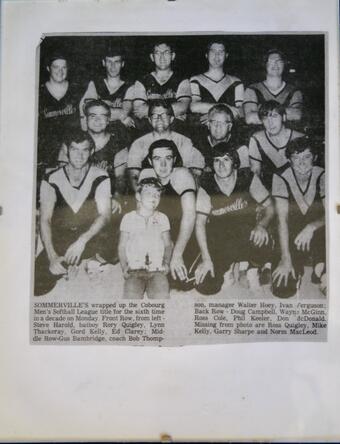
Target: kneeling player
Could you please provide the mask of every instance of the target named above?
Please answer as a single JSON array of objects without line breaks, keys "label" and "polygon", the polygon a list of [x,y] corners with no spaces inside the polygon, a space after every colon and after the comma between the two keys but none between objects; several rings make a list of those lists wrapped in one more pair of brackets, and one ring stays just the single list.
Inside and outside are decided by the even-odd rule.
[{"label": "kneeling player", "polygon": [[286,155],[290,162],[291,167],[287,169],[280,175],[274,173],[272,191],[275,201],[278,218],[278,224],[280,251],[280,258],[273,274],[273,285],[272,290],[274,295],[280,297],[290,297],[296,293],[298,281],[304,272],[304,267],[311,259],[314,270],[312,277],[312,282],[320,284],[321,291],[325,293],[326,285],[325,262],[325,232],[324,209],[324,183],[325,177],[323,168],[314,165],[316,158],[316,150],[313,144],[307,137],[293,140],[286,149]]},{"label": "kneeling player", "polygon": [[[217,293],[221,290],[224,280],[224,274],[230,267],[232,263],[245,261],[249,262],[251,268],[257,268],[267,263],[271,255],[271,241],[266,228],[273,215],[273,208],[269,194],[258,177],[248,169],[239,169],[239,158],[235,150],[231,150],[225,142],[214,147],[213,168],[214,174],[209,177],[205,177],[198,192],[197,201],[196,235],[201,252],[202,261],[198,266],[195,272],[195,281],[197,289],[200,293],[208,295]],[[256,221],[256,208],[260,203],[264,208],[262,220]]]}]

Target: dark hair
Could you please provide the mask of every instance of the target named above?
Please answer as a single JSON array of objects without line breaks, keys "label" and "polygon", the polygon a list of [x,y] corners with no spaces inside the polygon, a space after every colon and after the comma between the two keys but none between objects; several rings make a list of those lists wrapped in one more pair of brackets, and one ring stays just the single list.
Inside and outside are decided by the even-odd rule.
[{"label": "dark hair", "polygon": [[151,177],[149,177],[141,180],[137,185],[137,192],[140,193],[144,187],[149,186],[151,186],[162,192],[163,188],[163,187],[159,179]]},{"label": "dark hair", "polygon": [[150,119],[155,107],[160,107],[160,106],[167,110],[167,111],[170,116],[174,116],[174,113],[170,102],[163,99],[157,99],[153,100],[150,100],[149,103],[150,103],[149,106],[148,116]]},{"label": "dark hair", "polygon": [[212,152],[211,157],[212,161],[217,157],[223,157],[226,155],[228,155],[232,161],[234,169],[238,169],[240,166],[240,159],[237,150],[229,145],[227,142],[221,142],[212,147]]},{"label": "dark hair", "polygon": [[112,44],[110,43],[105,46],[105,48],[102,54],[102,58],[104,61],[106,57],[114,57],[119,56],[123,59],[121,60],[125,60],[125,51],[121,46],[120,44]]},{"label": "dark hair", "polygon": [[259,108],[259,116],[262,121],[267,115],[273,111],[277,111],[282,117],[285,113],[285,107],[276,101],[274,100],[269,100],[271,101],[264,102]]},{"label": "dark hair", "polygon": [[175,48],[173,43],[171,42],[166,38],[159,37],[158,39],[151,44],[150,45],[150,49],[149,53],[152,54],[157,46],[159,46],[162,44],[167,45],[170,49],[171,52],[175,52]]},{"label": "dark hair", "polygon": [[206,47],[206,53],[207,55],[210,50],[211,50],[211,46],[214,44],[219,44],[224,46],[224,50],[226,51],[226,44],[222,39],[216,38],[216,39],[209,42]]},{"label": "dark hair", "polygon": [[64,136],[63,141],[65,144],[67,148],[67,152],[69,151],[69,147],[73,142],[78,144],[84,142],[84,141],[88,141],[90,145],[90,150],[93,150],[95,147],[94,142],[90,134],[79,129],[72,129],[74,130],[67,131]]},{"label": "dark hair", "polygon": [[173,156],[176,160],[181,158],[179,154],[178,149],[176,145],[172,140],[164,139],[159,139],[152,143],[149,148],[148,153],[148,157],[152,162],[152,156],[155,149],[159,148],[163,148],[170,149],[172,152]]},{"label": "dark hair", "polygon": [[234,123],[234,117],[232,112],[229,107],[223,104],[217,104],[210,108],[208,115],[209,119],[211,115],[214,114],[220,113],[224,113],[230,117],[231,121],[231,123]]},{"label": "dark hair", "polygon": [[109,105],[102,100],[98,99],[88,99],[90,100],[85,100],[85,103],[83,107],[85,116],[88,116],[89,112],[89,109],[96,106],[100,106],[104,108],[108,112],[108,116],[110,116],[110,109]]},{"label": "dark hair", "polygon": [[65,55],[58,53],[54,53],[49,57],[47,61],[47,65],[45,66],[51,67],[52,63],[56,60],[65,60],[68,65],[68,60],[66,56],[65,58]]},{"label": "dark hair", "polygon": [[287,147],[286,148],[286,156],[289,160],[291,158],[292,154],[297,153],[301,153],[307,149],[309,149],[313,156],[316,156],[318,153],[317,147],[314,140],[309,137],[305,136],[304,137],[300,137],[295,139],[288,143]]},{"label": "dark hair", "polygon": [[280,50],[274,48],[269,50],[264,54],[263,59],[263,64],[265,68],[270,56],[273,54],[278,54],[282,59],[284,63],[285,66],[285,68],[288,62],[286,55]]}]

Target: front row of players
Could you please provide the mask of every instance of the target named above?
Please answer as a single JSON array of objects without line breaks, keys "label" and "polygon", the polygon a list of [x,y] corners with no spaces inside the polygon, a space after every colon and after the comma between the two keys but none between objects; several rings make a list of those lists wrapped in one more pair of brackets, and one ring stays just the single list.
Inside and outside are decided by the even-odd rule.
[{"label": "front row of players", "polygon": [[[325,291],[324,169],[315,165],[316,153],[312,141],[304,136],[288,142],[285,154],[290,164],[273,174],[271,195],[258,176],[241,165],[239,153],[224,141],[215,145],[197,190],[196,181],[189,169],[181,166],[179,151],[173,140],[159,139],[152,143],[148,151],[148,160],[150,167],[141,171],[136,191],[136,209],[125,214],[120,224],[118,253],[125,280],[124,298],[142,298],[145,291],[150,298],[169,298],[169,288],[189,289],[195,286],[200,293],[209,295],[219,293],[224,282],[224,274],[235,262],[240,264],[239,277],[258,272],[260,283],[265,283],[271,270],[271,291],[277,297],[289,297],[295,294],[304,271],[304,265],[313,265],[312,282],[319,283],[321,291]],[[112,227],[117,226],[118,211],[112,216],[111,184],[108,173],[90,162],[95,149],[92,137],[87,133],[79,131],[72,134],[66,142],[68,163],[63,167],[46,175],[41,184],[40,207],[40,230],[44,249],[36,259],[35,280],[35,296],[45,294],[53,288],[60,277],[74,268],[83,259],[95,258],[99,263],[114,262],[118,235]]]}]

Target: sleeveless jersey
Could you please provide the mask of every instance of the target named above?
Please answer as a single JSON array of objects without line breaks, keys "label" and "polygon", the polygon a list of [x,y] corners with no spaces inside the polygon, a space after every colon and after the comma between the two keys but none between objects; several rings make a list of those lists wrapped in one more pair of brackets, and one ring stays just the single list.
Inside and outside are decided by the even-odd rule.
[{"label": "sleeveless jersey", "polygon": [[163,84],[160,84],[152,73],[150,73],[145,75],[142,79],[138,80],[145,88],[145,93],[146,97],[139,96],[138,89],[137,90],[135,100],[145,100],[150,101],[158,99],[162,99],[169,103],[173,103],[180,98],[185,97],[190,97],[189,91],[185,93],[180,91],[179,90],[180,85],[184,79],[174,72],[169,79]]},{"label": "sleeveless jersey", "polygon": [[223,78],[218,81],[214,81],[204,74],[198,74],[200,75],[193,76],[190,80],[192,87],[192,95],[200,96],[202,102],[215,103],[225,103],[231,106],[235,106],[239,105],[239,102],[242,103],[242,100],[236,98],[235,90],[237,86],[242,85],[242,82],[237,78],[226,74]]},{"label": "sleeveless jersey", "polygon": [[125,96],[127,91],[131,85],[127,82],[124,82],[115,92],[111,93],[109,91],[104,78],[98,78],[93,81],[97,92],[98,98],[105,101],[106,100],[112,102],[113,108],[122,108],[122,104],[124,100],[126,100]]},{"label": "sleeveless jersey", "polygon": [[[251,85],[248,88],[254,91],[257,99],[257,104],[260,105],[271,100],[274,100],[282,105],[286,107],[297,103],[291,103],[292,98],[295,92],[299,91],[298,88],[291,84],[287,83],[286,84],[283,89],[276,94],[272,93],[266,86],[263,82],[259,82]],[[243,102],[246,103],[253,103],[248,101]]]}]

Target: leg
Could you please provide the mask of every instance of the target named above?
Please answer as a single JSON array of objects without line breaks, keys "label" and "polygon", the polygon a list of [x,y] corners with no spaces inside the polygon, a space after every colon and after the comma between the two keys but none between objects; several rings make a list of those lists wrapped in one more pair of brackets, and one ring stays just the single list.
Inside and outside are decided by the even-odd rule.
[{"label": "leg", "polygon": [[169,283],[167,277],[164,273],[160,272],[151,272],[147,283],[146,290],[147,296],[151,299],[169,299]]},{"label": "leg", "polygon": [[123,298],[126,299],[142,299],[145,291],[146,285],[146,279],[144,275],[137,271],[133,271],[129,273],[129,276],[125,279],[124,283]]},{"label": "leg", "polygon": [[45,250],[43,250],[36,259],[35,262],[34,287],[34,296],[41,296],[46,294],[50,292],[55,286],[57,282],[63,275],[54,275],[50,272],[49,267],[49,262]]}]

